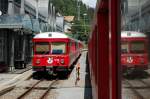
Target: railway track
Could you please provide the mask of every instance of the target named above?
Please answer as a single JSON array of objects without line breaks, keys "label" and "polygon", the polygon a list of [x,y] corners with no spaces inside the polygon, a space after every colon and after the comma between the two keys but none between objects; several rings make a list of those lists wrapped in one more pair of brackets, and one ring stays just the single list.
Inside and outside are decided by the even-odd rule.
[{"label": "railway track", "polygon": [[0,99],[46,99],[46,97],[50,94],[50,90],[51,90],[53,85],[54,85],[58,82],[57,78],[56,80],[29,80],[19,85],[14,89],[9,92],[6,93],[1,96],[0,95]]},{"label": "railway track", "polygon": [[51,89],[52,85],[53,85],[58,81],[56,80],[52,82],[47,89],[46,91],[45,89],[45,91],[41,97],[38,99],[45,99],[47,97],[48,93]]},{"label": "railway track", "polygon": [[128,88],[135,94],[131,97],[136,97],[136,99],[145,99],[136,89],[130,82],[129,80],[125,80],[125,83],[130,87],[126,87]]},{"label": "railway track", "polygon": [[150,82],[147,82],[143,80],[138,80],[145,85],[146,85],[146,87],[150,92]]},{"label": "railway track", "polygon": [[27,93],[28,95],[30,91],[31,92],[37,84],[38,84],[43,80],[40,80],[38,81],[31,87],[22,94],[20,96],[19,95],[17,99],[21,99],[27,95]]},{"label": "railway track", "polygon": [[[57,81],[58,80],[48,81],[40,80],[38,81],[32,86],[26,89],[29,89],[27,90],[19,96],[18,95],[17,99],[26,99],[26,96],[27,98],[29,94],[32,94],[32,92],[34,89],[39,90],[44,90],[44,92],[40,94],[42,95],[35,99],[42,99],[46,98],[46,97],[48,94],[53,84],[54,85]],[[45,83],[45,82],[49,82],[49,85],[46,87],[40,86],[40,83]],[[31,98],[30,95],[29,97]],[[46,84],[47,84],[48,83],[46,83]],[[41,84],[41,85],[42,85],[43,84]],[[33,98],[33,97],[32,96],[32,98]]]},{"label": "railway track", "polygon": [[131,94],[126,96],[139,97],[137,98],[130,98],[133,99],[149,99],[150,95],[150,79],[140,79],[136,80],[123,80],[126,82],[123,84],[127,86],[123,88],[127,89],[125,90],[129,90],[125,92],[128,92],[130,89],[132,92],[133,93],[129,93]]}]

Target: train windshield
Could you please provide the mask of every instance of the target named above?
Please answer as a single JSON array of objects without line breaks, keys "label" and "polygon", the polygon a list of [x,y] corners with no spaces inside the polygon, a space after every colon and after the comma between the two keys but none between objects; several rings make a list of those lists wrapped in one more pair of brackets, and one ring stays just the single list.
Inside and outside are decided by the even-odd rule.
[{"label": "train windshield", "polygon": [[132,53],[144,53],[144,48],[145,50],[144,44],[145,43],[141,41],[137,41],[135,42],[131,42],[131,50],[130,48],[131,52]]},{"label": "train windshield", "polygon": [[35,54],[48,54],[49,52],[49,47],[50,49],[49,44],[48,42],[37,42],[39,43],[35,43]]},{"label": "train windshield", "polygon": [[121,52],[124,53],[128,53],[129,51],[129,46],[127,42],[123,42],[121,45]]},{"label": "train windshield", "polygon": [[51,53],[54,54],[65,54],[66,52],[66,43],[62,42],[55,42],[51,43]]}]

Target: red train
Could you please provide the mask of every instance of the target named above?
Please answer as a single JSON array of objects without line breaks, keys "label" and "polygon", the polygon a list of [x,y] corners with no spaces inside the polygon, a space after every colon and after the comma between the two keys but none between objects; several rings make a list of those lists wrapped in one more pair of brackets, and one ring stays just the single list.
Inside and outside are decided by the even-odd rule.
[{"label": "red train", "polygon": [[98,0],[96,8],[95,13],[93,24],[92,31],[89,38],[88,45],[88,56],[90,69],[90,73],[92,86],[93,99],[121,99],[121,74],[122,76],[121,67],[121,61],[120,63],[121,55],[120,47],[121,31],[121,13],[120,7],[121,3],[120,0]]},{"label": "red train", "polygon": [[133,70],[140,69],[148,69],[148,51],[147,47],[148,43],[148,39],[146,35],[143,33],[132,31],[122,31],[121,34],[121,65],[123,66],[123,70],[125,73],[128,72],[132,72]]},{"label": "red train", "polygon": [[68,71],[70,67],[77,58],[81,53],[81,49],[83,48],[83,44],[79,41],[69,37],[66,35],[62,33],[54,32],[47,32],[45,33],[41,33],[36,35],[33,39],[33,45],[34,43],[33,51],[34,53],[32,61],[33,70],[36,71],[47,71],[51,74],[55,74],[60,71]]}]

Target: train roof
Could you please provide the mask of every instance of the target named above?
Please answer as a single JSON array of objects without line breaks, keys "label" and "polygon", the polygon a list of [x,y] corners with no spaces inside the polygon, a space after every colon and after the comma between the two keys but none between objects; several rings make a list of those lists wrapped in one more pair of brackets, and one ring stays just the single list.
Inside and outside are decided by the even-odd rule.
[{"label": "train roof", "polygon": [[36,34],[33,38],[33,39],[37,39],[48,38],[67,38],[73,40],[77,42],[82,42],[76,39],[72,38],[65,34],[60,32],[44,32],[42,33]]},{"label": "train roof", "polygon": [[43,32],[45,33],[40,33],[34,36],[34,38],[70,38],[70,37],[63,33],[57,32]]},{"label": "train roof", "polygon": [[146,34],[140,32],[132,31],[122,31],[121,33],[121,37],[146,37]]}]

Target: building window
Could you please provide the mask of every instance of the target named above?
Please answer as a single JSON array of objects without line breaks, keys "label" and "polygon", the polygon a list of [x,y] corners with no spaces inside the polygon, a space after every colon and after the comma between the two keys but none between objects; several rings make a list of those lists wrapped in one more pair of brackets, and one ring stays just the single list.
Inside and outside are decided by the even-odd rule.
[{"label": "building window", "polygon": [[15,3],[21,4],[21,0],[14,0]]}]

